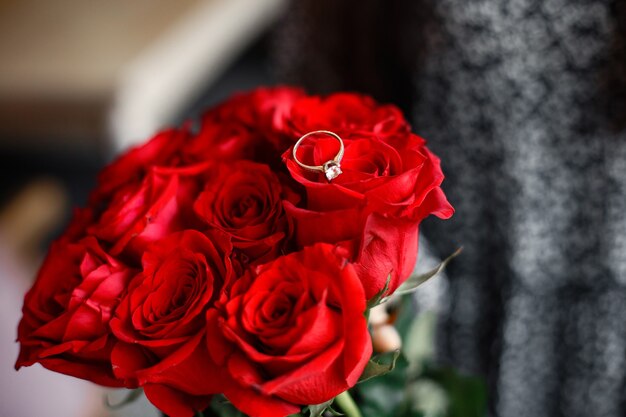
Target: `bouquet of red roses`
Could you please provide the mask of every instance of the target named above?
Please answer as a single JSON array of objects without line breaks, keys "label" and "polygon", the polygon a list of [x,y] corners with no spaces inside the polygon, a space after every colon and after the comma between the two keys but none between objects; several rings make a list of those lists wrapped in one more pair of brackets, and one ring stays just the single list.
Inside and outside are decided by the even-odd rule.
[{"label": "bouquet of red roses", "polygon": [[319,416],[334,398],[355,385],[372,359],[372,346],[367,319],[368,309],[390,295],[411,275],[416,261],[419,223],[430,214],[446,219],[454,212],[440,188],[443,177],[438,159],[426,148],[424,140],[411,132],[399,109],[356,94],[336,94],[326,97],[308,96],[298,89],[282,87],[256,90],[233,98],[204,114],[197,129],[192,123],[161,132],[144,145],[129,151],[103,170],[86,208],[77,210],[69,227],[53,244],[32,288],[26,295],[17,337],[21,347],[17,368],[38,362],[49,369],[112,387],[142,388],[151,403],[172,417],[188,417],[208,407],[214,395],[223,395],[233,406],[253,417],[280,417],[307,411]]}]

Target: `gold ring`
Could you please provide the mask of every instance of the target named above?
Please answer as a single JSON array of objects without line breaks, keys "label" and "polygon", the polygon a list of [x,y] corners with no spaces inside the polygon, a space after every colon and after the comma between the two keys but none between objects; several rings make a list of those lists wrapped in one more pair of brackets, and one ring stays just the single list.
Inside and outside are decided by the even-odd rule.
[{"label": "gold ring", "polygon": [[[344,154],[344,144],[340,136],[333,132],[325,130],[318,130],[307,133],[298,139],[298,140],[294,146],[292,152],[294,161],[301,167],[309,171],[320,172],[324,173],[329,182],[338,177],[342,172],[340,165],[341,160]],[[322,134],[330,136],[338,140],[340,145],[339,151],[333,159],[326,162],[322,165],[313,166],[304,164],[297,159],[296,152],[298,148],[305,139],[316,134]]]}]

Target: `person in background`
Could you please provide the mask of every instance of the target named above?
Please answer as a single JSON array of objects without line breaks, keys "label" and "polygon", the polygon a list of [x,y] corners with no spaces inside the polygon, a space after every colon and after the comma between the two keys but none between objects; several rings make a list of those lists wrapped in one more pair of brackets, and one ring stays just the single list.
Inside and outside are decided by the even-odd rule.
[{"label": "person in background", "polygon": [[274,60],[280,81],[302,85],[314,94],[345,90],[366,92],[378,100],[396,103],[413,118],[414,128],[442,159],[446,178],[443,187],[457,211],[452,221],[425,223],[421,231],[443,258],[461,245],[466,249],[448,268],[450,306],[441,319],[438,345],[441,360],[466,372],[485,376],[489,388],[490,414],[502,417],[575,416],[622,417],[626,412],[626,0],[514,0],[505,2],[493,0],[293,0],[274,37]]}]

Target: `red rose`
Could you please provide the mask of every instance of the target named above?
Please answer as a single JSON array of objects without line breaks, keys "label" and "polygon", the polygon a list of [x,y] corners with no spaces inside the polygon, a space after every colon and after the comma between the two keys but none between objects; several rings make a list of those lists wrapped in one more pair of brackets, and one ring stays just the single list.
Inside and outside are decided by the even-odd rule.
[{"label": "red rose", "polygon": [[199,162],[211,160],[218,160],[222,161],[244,159],[270,164],[274,167],[280,167],[280,154],[284,148],[278,141],[274,124],[281,124],[282,116],[290,111],[292,103],[304,93],[299,89],[284,87],[261,88],[248,93],[239,94],[220,105],[210,110],[203,115],[200,131],[184,150],[185,160],[193,162]]},{"label": "red rose", "polygon": [[353,267],[336,254],[332,245],[320,244],[282,257],[248,272],[227,289],[218,304],[207,312],[207,347],[216,367],[215,374],[220,374],[221,390],[236,407],[253,417],[281,417],[298,412],[302,405],[323,403],[356,384],[372,352],[371,343],[364,314],[366,307],[362,285]]},{"label": "red rose", "polygon": [[276,86],[278,87],[260,88],[242,93],[237,94],[218,106],[206,112],[203,116],[203,123],[224,122],[229,122],[236,121],[255,130],[262,130],[271,129],[275,120],[281,120],[284,115],[290,111],[294,102],[305,95],[303,89],[284,86]]},{"label": "red rose", "polygon": [[15,367],[29,366],[37,362],[52,370],[92,381],[107,386],[120,386],[124,385],[113,376],[110,357],[113,342],[108,325],[120,296],[125,290],[128,282],[135,272],[103,251],[94,238],[88,237],[77,243],[60,241],[53,244],[33,286],[26,296],[23,308],[23,316],[18,329],[18,340],[22,347]]},{"label": "red rose", "polygon": [[199,192],[208,164],[200,164],[192,166],[176,168],[152,167],[142,182],[132,182],[119,189],[111,200],[109,205],[95,224],[88,228],[89,233],[112,245],[110,253],[115,256],[123,253],[125,257],[137,263],[147,245],[172,233],[194,225],[190,223],[193,218],[192,204]]},{"label": "red rose", "polygon": [[124,154],[118,159],[103,169],[98,177],[98,187],[91,196],[91,203],[96,204],[109,199],[119,189],[130,183],[140,183],[150,172],[152,167],[157,166],[169,167],[178,165],[181,159],[180,155],[191,135],[186,127],[178,129],[168,129],[158,133],[148,142],[132,149]]},{"label": "red rose", "polygon": [[[322,241],[332,243],[343,242],[344,246],[352,250],[356,268],[362,280],[368,300],[383,289],[390,274],[389,293],[393,292],[412,272],[417,256],[418,223],[427,216],[433,214],[441,218],[449,218],[454,211],[440,188],[443,177],[438,159],[424,145],[424,140],[413,134],[401,134],[383,139],[371,136],[344,138],[345,153],[341,163],[342,174],[329,183],[323,174],[304,170],[293,161],[290,151],[285,152],[284,157],[291,175],[307,189],[307,207],[300,208],[290,204],[286,205],[288,214],[294,218],[296,227],[296,240],[302,246]],[[335,138],[316,136],[298,148],[298,159],[310,165],[320,165],[336,156],[339,145]]]},{"label": "red rose", "polygon": [[227,121],[211,120],[213,121],[203,123],[201,130],[190,142],[188,146],[184,149],[184,157],[186,162],[193,163],[208,161],[228,161],[242,159],[251,159],[249,160],[262,159],[259,155],[268,147],[263,144],[264,138],[252,129],[238,121]]},{"label": "red rose", "polygon": [[[282,131],[284,125],[292,110],[295,103],[302,98],[306,97],[303,90],[298,88],[280,86],[272,88],[254,90],[251,94],[251,105],[257,109],[257,121],[256,126],[262,131],[273,139],[274,147],[283,145],[276,140],[276,130]],[[276,149],[280,152],[282,148]]]},{"label": "red rose", "polygon": [[410,132],[410,127],[400,111],[396,106],[379,104],[370,97],[352,93],[336,93],[326,97],[312,96],[302,96],[293,102],[288,111],[284,111],[274,118],[274,125],[276,129],[284,133],[287,139],[282,149],[286,149],[301,136],[309,132],[317,130],[330,130],[345,138],[371,136],[382,138],[400,133],[404,134]]},{"label": "red rose", "polygon": [[119,340],[112,351],[112,359],[115,375],[126,382],[127,386],[142,386],[149,400],[169,415],[192,415],[194,410],[206,407],[208,399],[198,388],[205,375],[195,380],[176,366],[189,358],[204,339],[205,329],[205,311],[219,295],[223,285],[231,278],[230,243],[226,237],[215,232],[207,236],[196,231],[187,230],[158,241],[147,248],[142,259],[143,271],[133,279],[111,322],[112,331]]},{"label": "red rose", "polygon": [[194,209],[201,221],[228,234],[231,238],[235,249],[242,254],[244,263],[258,261],[271,260],[280,254],[285,239],[289,234],[289,225],[283,209],[283,198],[290,198],[295,201],[290,192],[282,186],[277,177],[268,166],[247,161],[218,164],[212,167],[213,175],[208,181],[205,189],[194,203]]},{"label": "red rose", "polygon": [[57,239],[58,241],[73,242],[78,241],[87,236],[87,229],[93,222],[95,217],[94,210],[90,207],[85,208],[74,208],[71,220],[62,235]]}]

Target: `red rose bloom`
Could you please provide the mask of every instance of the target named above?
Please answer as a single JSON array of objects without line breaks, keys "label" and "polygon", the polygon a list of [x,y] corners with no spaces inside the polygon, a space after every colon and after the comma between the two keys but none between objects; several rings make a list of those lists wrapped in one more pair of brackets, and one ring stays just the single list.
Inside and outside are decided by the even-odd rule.
[{"label": "red rose bloom", "polygon": [[92,381],[105,386],[123,386],[112,374],[110,355],[113,342],[108,325],[116,306],[130,279],[136,272],[104,252],[93,237],[88,237],[77,243],[60,241],[53,244],[32,288],[26,295],[23,308],[23,315],[17,332],[21,348],[15,369],[38,362],[52,370]]},{"label": "red rose bloom", "polygon": [[[292,177],[306,188],[308,203],[306,209],[287,204],[288,214],[294,218],[296,227],[296,241],[302,246],[322,241],[332,243],[341,242],[353,252],[353,257],[368,299],[383,289],[390,275],[389,293],[393,292],[412,272],[417,256],[418,223],[431,213],[443,219],[450,217],[454,211],[440,188],[443,177],[438,159],[424,145],[424,140],[413,134],[389,136],[384,140],[374,137],[355,137],[344,139],[345,153],[341,163],[342,174],[329,183],[323,174],[304,170],[293,161],[290,151],[285,152],[284,157]],[[313,140],[305,142],[298,150],[298,159],[310,165],[321,165],[335,156],[339,146],[335,139],[317,135]]]},{"label": "red rose bloom", "polygon": [[248,93],[236,95],[222,104],[208,111],[203,115],[201,128],[199,132],[184,149],[185,161],[198,162],[213,160],[227,161],[245,159],[269,164],[273,167],[280,167],[280,154],[284,148],[278,138],[274,125],[281,125],[283,115],[289,112],[294,101],[299,97],[304,96],[302,90],[288,87],[276,87],[272,88],[261,88]]},{"label": "red rose bloom", "polygon": [[209,161],[229,161],[241,159],[263,159],[258,155],[262,154],[263,144],[264,140],[259,134],[245,125],[238,121],[221,121],[216,117],[217,120],[212,120],[204,123],[200,132],[193,138],[185,149],[184,156],[185,162],[194,163]]},{"label": "red rose bloom", "polygon": [[312,96],[301,96],[290,105],[288,109],[275,116],[274,121],[274,128],[283,133],[285,140],[281,149],[286,149],[301,136],[309,132],[317,130],[330,130],[338,134],[343,138],[373,136],[381,138],[395,135],[400,133],[405,134],[410,131],[410,127],[399,109],[392,105],[381,105],[368,96],[350,93],[336,93],[326,97]]},{"label": "red rose bloom", "polygon": [[243,263],[275,259],[283,247],[283,242],[289,234],[289,225],[283,209],[283,197],[296,201],[290,192],[283,187],[277,177],[268,166],[247,161],[218,164],[212,167],[214,174],[207,182],[207,186],[194,203],[194,209],[201,221],[214,228],[220,229],[231,237],[234,248],[243,255]]},{"label": "red rose bloom", "polygon": [[98,187],[91,196],[92,205],[109,199],[116,191],[130,183],[137,183],[142,182],[145,176],[149,174],[153,166],[171,167],[179,164],[181,159],[180,155],[190,137],[190,133],[186,127],[175,129],[168,129],[158,133],[148,142],[130,150],[102,170],[98,177]]},{"label": "red rose bloom", "polygon": [[254,130],[263,131],[272,129],[275,121],[282,120],[285,115],[291,110],[294,102],[302,97],[306,97],[303,90],[299,88],[284,86],[276,86],[278,87],[260,88],[247,92],[237,94],[220,105],[206,112],[203,116],[203,122],[212,124],[214,122],[231,122],[236,121]]},{"label": "red rose bloom", "polygon": [[137,263],[147,245],[172,233],[194,225],[190,223],[193,218],[192,205],[200,190],[203,177],[207,170],[207,163],[192,166],[176,168],[152,167],[142,182],[130,183],[118,190],[111,200],[109,205],[95,224],[88,229],[89,233],[112,245],[110,253],[116,256],[123,253],[125,257]]},{"label": "red rose bloom", "polygon": [[119,340],[112,351],[112,359],[115,375],[126,382],[127,386],[143,386],[148,398],[161,409],[171,415],[193,415],[193,409],[201,409],[206,406],[208,398],[196,397],[205,392],[198,391],[199,381],[185,375],[177,366],[191,356],[200,342],[204,340],[206,310],[219,295],[224,283],[230,279],[232,272],[231,264],[228,258],[231,248],[227,237],[217,233],[207,236],[196,231],[189,230],[172,235],[149,246],[142,259],[143,271],[133,279],[111,322],[112,331]]},{"label": "red rose bloom", "polygon": [[253,417],[281,417],[298,412],[302,405],[323,403],[356,384],[371,354],[371,343],[364,314],[366,305],[362,286],[353,267],[336,254],[332,245],[319,244],[277,259],[248,272],[225,291],[219,303],[207,313],[207,345],[210,355],[216,366],[215,374],[222,374],[222,391],[236,407]]},{"label": "red rose bloom", "polygon": [[87,236],[87,228],[90,227],[94,220],[95,216],[94,211],[91,207],[85,208],[74,208],[71,220],[62,235],[56,241],[63,241],[69,243],[78,241]]}]

